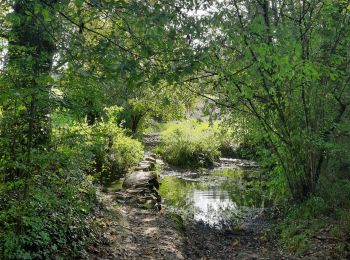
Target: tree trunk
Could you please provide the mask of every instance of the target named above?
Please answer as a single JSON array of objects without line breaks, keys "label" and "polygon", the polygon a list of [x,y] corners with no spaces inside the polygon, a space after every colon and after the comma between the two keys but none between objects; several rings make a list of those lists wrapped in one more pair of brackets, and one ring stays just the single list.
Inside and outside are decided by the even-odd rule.
[{"label": "tree trunk", "polygon": [[[2,148],[8,163],[7,170],[7,179],[23,178],[26,180],[30,177],[32,166],[32,152],[34,149],[38,151],[45,152],[49,150],[50,142],[50,124],[49,117],[50,111],[49,88],[48,79],[50,75],[55,49],[55,44],[50,32],[50,27],[43,17],[42,13],[45,8],[48,8],[46,4],[53,4],[57,2],[53,0],[45,2],[39,1],[32,1],[16,0],[13,6],[13,14],[16,18],[13,22],[8,44],[8,56],[5,70],[6,69],[9,85],[7,92],[8,100],[2,105],[4,109],[3,118],[1,128],[1,136],[6,146]],[[29,184],[25,181],[25,194],[27,194]],[[52,15],[52,8],[45,10]],[[22,165],[19,169],[17,165]]]}]

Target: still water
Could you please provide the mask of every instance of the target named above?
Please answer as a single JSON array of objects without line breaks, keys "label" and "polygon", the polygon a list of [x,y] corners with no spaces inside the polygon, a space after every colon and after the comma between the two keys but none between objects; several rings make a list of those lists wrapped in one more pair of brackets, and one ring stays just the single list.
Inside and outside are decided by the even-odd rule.
[{"label": "still water", "polygon": [[219,223],[223,220],[223,215],[225,215],[233,213],[237,213],[237,203],[233,202],[228,191],[224,190],[217,189],[217,187],[210,187],[206,190],[194,190],[191,198],[189,199],[193,201],[194,214],[193,218],[198,221],[201,220],[208,223],[212,225]]},{"label": "still water", "polygon": [[262,175],[258,168],[245,165],[244,166],[240,160],[236,160],[235,163],[227,164],[221,164],[213,169],[207,169],[196,172],[175,170],[170,168],[163,170],[160,192],[163,199],[163,204],[170,209],[174,210],[187,218],[193,219],[197,221],[202,221],[210,225],[221,225],[229,223],[237,223],[247,214],[257,209],[263,208],[269,203],[269,199],[264,190],[265,182],[262,181]]}]

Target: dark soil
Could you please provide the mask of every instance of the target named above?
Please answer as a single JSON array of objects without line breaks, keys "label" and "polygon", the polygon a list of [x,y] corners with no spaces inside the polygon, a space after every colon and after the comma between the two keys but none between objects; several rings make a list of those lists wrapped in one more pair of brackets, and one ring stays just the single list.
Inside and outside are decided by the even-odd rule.
[{"label": "dark soil", "polygon": [[202,222],[192,222],[187,225],[186,238],[187,236],[186,251],[187,259],[287,259],[279,249],[275,240],[270,234],[268,224],[264,215],[254,216],[250,221],[237,227],[236,230],[212,227]]}]

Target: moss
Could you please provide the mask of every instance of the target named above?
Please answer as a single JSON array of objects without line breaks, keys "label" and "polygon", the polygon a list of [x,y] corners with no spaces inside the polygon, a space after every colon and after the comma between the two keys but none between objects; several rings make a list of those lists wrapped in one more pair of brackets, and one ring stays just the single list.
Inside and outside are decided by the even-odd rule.
[{"label": "moss", "polygon": [[122,185],[123,183],[122,179],[118,179],[120,180],[117,180],[111,183],[106,187],[106,191],[109,192],[113,192],[118,191],[122,189]]}]

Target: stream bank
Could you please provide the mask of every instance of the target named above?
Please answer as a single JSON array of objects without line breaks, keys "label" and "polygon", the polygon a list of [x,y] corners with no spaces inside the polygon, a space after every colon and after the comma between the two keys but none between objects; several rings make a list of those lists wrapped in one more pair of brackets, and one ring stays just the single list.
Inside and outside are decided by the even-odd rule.
[{"label": "stream bank", "polygon": [[173,215],[165,212],[159,212],[127,206],[115,207],[117,208],[111,209],[115,216],[109,217],[106,223],[104,236],[105,240],[104,245],[93,249],[89,259],[155,259],[164,260],[187,259],[286,259],[294,259],[283,256],[276,246],[275,240],[273,240],[265,233],[267,226],[261,226],[257,229],[257,223],[266,223],[264,215],[258,216],[251,220],[251,226],[247,225],[239,230],[234,231],[230,231],[223,229],[218,229],[203,222],[189,222],[184,225]]},{"label": "stream bank", "polygon": [[161,174],[162,180],[162,185],[160,189],[165,210],[175,212],[183,217],[185,225],[185,251],[186,259],[288,259],[278,246],[276,239],[270,229],[274,220],[269,205],[273,202],[261,192],[263,183],[260,170],[254,162],[245,160],[228,158],[221,158],[220,162],[216,164],[213,168],[194,171],[178,169],[174,167],[165,167]]},{"label": "stream bank", "polygon": [[[262,193],[255,191],[264,190],[260,172],[256,164],[250,161],[228,158],[224,158],[212,168],[194,171],[179,169],[175,167],[164,166],[161,172],[161,185],[159,190],[154,190],[154,183],[150,186],[148,182],[141,181],[139,187],[122,187],[122,182],[112,185],[99,194],[101,209],[96,217],[96,221],[103,230],[99,242],[89,248],[86,259],[162,259],[166,260],[185,259],[312,259],[346,259],[336,254],[337,243],[324,232],[316,237],[311,252],[302,256],[293,256],[280,249],[278,238],[272,228],[279,220],[280,214],[271,207],[271,200]],[[135,171],[152,171],[144,161],[162,162],[158,159],[149,159],[150,155],[148,150],[143,161]],[[153,135],[146,138],[149,142],[148,147],[155,147],[159,142],[159,136]],[[160,212],[157,203],[159,199],[158,192],[163,196]],[[155,175],[148,173],[144,174],[152,177],[154,181]],[[259,184],[255,190],[253,183]],[[151,199],[154,203],[144,203]]]},{"label": "stream bank", "polygon": [[[161,186],[159,191],[162,196],[162,210],[156,205],[158,192],[154,188],[154,181],[150,187],[147,175],[154,179],[153,168],[153,163],[162,164],[159,158],[155,160],[150,152],[146,152],[145,158],[135,170],[135,171],[127,176],[124,185],[116,185],[116,189],[110,189],[101,195],[105,210],[100,218],[104,226],[105,247],[101,248],[98,244],[91,250],[93,253],[90,259],[221,259],[284,259],[274,240],[268,231],[271,221],[267,210],[263,208],[257,208],[252,205],[245,206],[240,210],[237,203],[233,200],[228,186],[239,190],[243,188],[242,183],[249,181],[257,176],[256,164],[249,161],[233,159],[224,159],[212,169],[203,169],[194,172],[181,170],[174,167],[164,166],[161,172]],[[130,176],[137,176],[144,171],[146,179],[140,178],[136,185],[130,185]],[[169,181],[176,185],[171,188],[172,193],[164,195],[164,188],[166,189]],[[232,179],[226,177],[231,171],[239,173]],[[151,139],[151,148],[158,140],[154,135]],[[242,167],[247,169],[246,174],[242,175]],[[153,197],[155,204],[147,202]],[[252,201],[252,197],[248,195],[248,201]],[[253,200],[255,204],[257,194]],[[172,204],[170,197],[176,204]],[[260,200],[258,205],[263,205]]]}]

